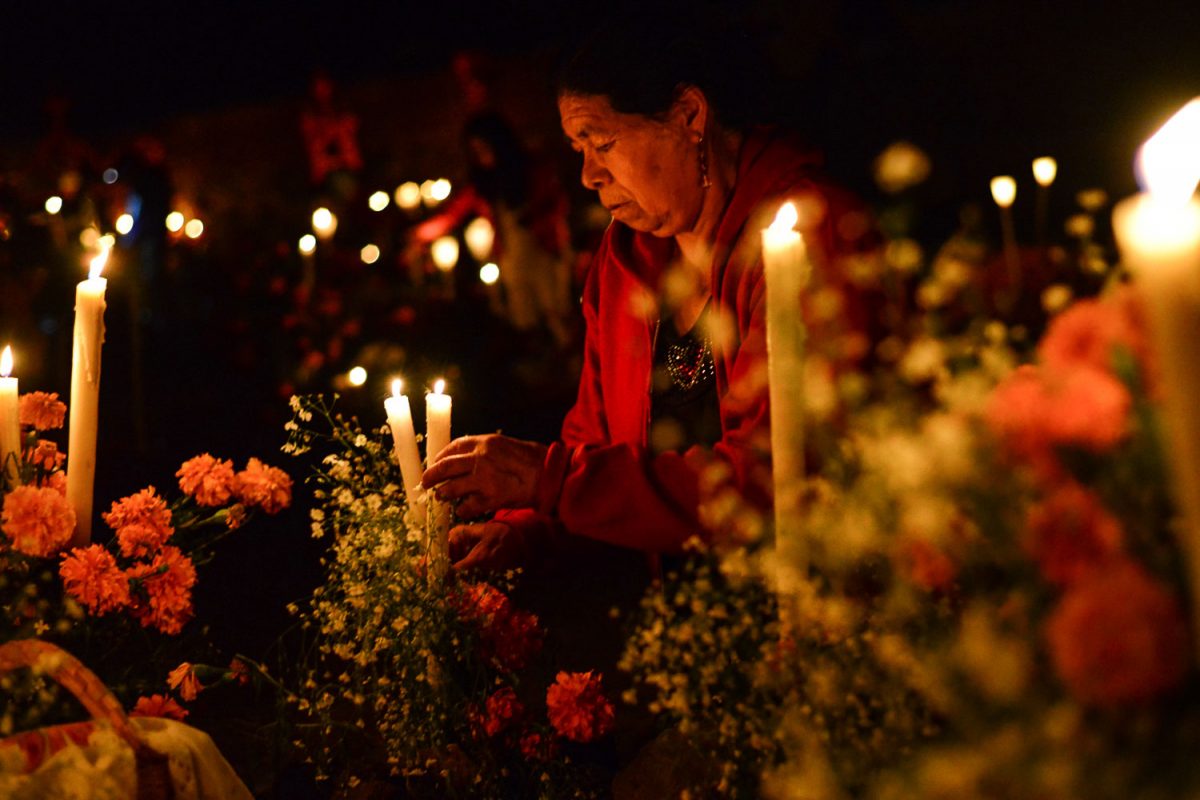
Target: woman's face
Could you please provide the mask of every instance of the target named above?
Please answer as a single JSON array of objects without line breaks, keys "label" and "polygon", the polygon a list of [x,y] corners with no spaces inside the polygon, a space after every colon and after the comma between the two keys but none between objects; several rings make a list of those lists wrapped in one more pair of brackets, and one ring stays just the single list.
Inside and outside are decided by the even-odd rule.
[{"label": "woman's face", "polygon": [[703,200],[697,143],[696,115],[676,106],[663,121],[642,116],[616,112],[604,96],[564,94],[558,100],[562,126],[573,148],[583,156],[581,179],[584,186],[598,192],[600,201],[616,219],[634,229],[662,237],[672,236],[690,231],[696,222]]}]

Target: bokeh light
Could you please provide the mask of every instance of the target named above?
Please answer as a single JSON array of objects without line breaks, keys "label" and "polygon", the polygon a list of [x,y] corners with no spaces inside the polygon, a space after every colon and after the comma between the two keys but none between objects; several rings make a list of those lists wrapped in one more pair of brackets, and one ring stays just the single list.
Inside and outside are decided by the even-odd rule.
[{"label": "bokeh light", "polygon": [[298,250],[304,255],[310,255],[315,251],[317,243],[316,237],[311,234],[306,234],[301,236],[298,243]]},{"label": "bokeh light", "polygon": [[497,282],[500,274],[499,268],[497,264],[489,262],[483,265],[480,269],[479,275],[482,282],[488,285],[492,285]]},{"label": "bokeh light", "polygon": [[320,207],[313,212],[312,217],[312,225],[315,232],[320,239],[328,239],[334,235],[337,227],[337,217],[328,208]]},{"label": "bokeh light", "polygon": [[132,215],[128,213],[122,213],[117,219],[115,223],[115,228],[118,233],[122,235],[126,235],[132,231],[134,224],[134,220]]},{"label": "bokeh light", "polygon": [[431,248],[431,255],[436,267],[443,272],[447,272],[453,269],[458,261],[459,253],[459,243],[453,236],[443,236],[433,242]]},{"label": "bokeh light", "polygon": [[184,229],[184,233],[188,238],[195,239],[199,238],[204,233],[204,225],[202,221],[198,219],[192,219],[187,222]]},{"label": "bokeh light", "polygon": [[388,194],[382,191],[376,191],[368,198],[368,205],[371,210],[378,212],[382,211],[387,208],[390,201]]},{"label": "bokeh light", "polygon": [[119,171],[111,167],[104,170],[102,174],[102,179],[104,183],[110,185],[116,183],[119,178]]},{"label": "bokeh light", "polygon": [[367,244],[361,249],[360,254],[361,260],[366,264],[374,264],[380,258],[380,248],[374,244]]},{"label": "bokeh light", "polygon": [[417,183],[409,181],[404,183],[397,187],[394,194],[394,199],[397,205],[402,209],[410,211],[416,208],[420,205],[422,196],[421,191],[421,187]]},{"label": "bokeh light", "polygon": [[1054,182],[1057,172],[1057,163],[1055,159],[1051,157],[1041,157],[1034,160],[1032,164],[1032,170],[1036,181],[1040,186],[1045,187],[1049,186]]},{"label": "bokeh light", "polygon": [[361,386],[365,384],[368,378],[367,370],[361,366],[355,366],[348,371],[347,379],[352,386]]},{"label": "bokeh light", "polygon": [[185,222],[184,214],[178,211],[173,211],[168,214],[165,221],[166,228],[170,231],[176,233],[182,230]]},{"label": "bokeh light", "polygon": [[442,201],[448,198],[451,193],[452,187],[451,183],[448,179],[440,178],[433,182],[430,192],[432,198],[437,201]]},{"label": "bokeh light", "polygon": [[468,249],[477,261],[483,261],[488,258],[491,253],[494,242],[494,229],[490,221],[482,216],[474,220],[465,227],[464,236]]},{"label": "bokeh light", "polygon": [[63,205],[63,199],[56,195],[50,197],[45,201],[44,208],[50,214],[56,214],[60,212]]},{"label": "bokeh light", "polygon": [[1014,178],[1010,176],[997,176],[992,179],[991,184],[991,193],[996,204],[1002,208],[1008,208],[1013,204],[1016,194],[1016,183]]}]

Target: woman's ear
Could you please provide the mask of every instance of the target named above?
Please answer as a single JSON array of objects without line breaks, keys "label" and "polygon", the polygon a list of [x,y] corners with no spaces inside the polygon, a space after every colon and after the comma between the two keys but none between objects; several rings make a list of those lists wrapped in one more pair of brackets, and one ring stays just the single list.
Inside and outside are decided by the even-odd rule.
[{"label": "woman's ear", "polygon": [[709,120],[709,105],[707,97],[697,86],[689,85],[682,88],[675,99],[671,109],[672,119],[682,125],[690,139],[698,142],[704,138]]}]

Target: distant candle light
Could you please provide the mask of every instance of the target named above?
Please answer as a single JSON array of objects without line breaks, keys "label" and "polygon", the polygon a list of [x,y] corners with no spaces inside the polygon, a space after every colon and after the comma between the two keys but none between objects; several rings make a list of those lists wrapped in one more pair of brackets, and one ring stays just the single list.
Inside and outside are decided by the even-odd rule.
[{"label": "distant candle light", "polygon": [[189,238],[193,239],[197,239],[204,233],[204,225],[202,221],[198,219],[192,219],[187,222],[184,228],[185,235]]},{"label": "distant candle light", "polygon": [[298,243],[298,250],[304,255],[310,255],[315,251],[317,243],[316,237],[311,234],[306,234],[301,236]]},{"label": "distant candle light", "polygon": [[996,204],[1002,208],[1010,208],[1015,200],[1016,192],[1016,183],[1014,178],[1010,176],[996,176],[991,181],[991,193]]},{"label": "distant candle light", "polygon": [[181,212],[173,211],[168,214],[165,220],[166,228],[170,231],[176,233],[183,229],[185,222],[185,217]]},{"label": "distant candle light", "polygon": [[382,191],[376,191],[368,198],[368,205],[370,209],[377,212],[382,211],[389,205],[390,199],[387,193]]},{"label": "distant candle light", "polygon": [[133,230],[134,220],[132,215],[128,213],[122,213],[117,219],[115,223],[115,227],[118,233],[125,236]]},{"label": "distant candle light", "polygon": [[1041,157],[1034,160],[1032,164],[1032,169],[1035,179],[1039,186],[1046,187],[1052,184],[1056,178],[1057,170],[1057,164],[1055,159],[1051,157]]},{"label": "distant candle light", "polygon": [[367,370],[360,366],[356,366],[349,370],[347,377],[349,382],[352,386],[361,386],[366,383],[368,376]]},{"label": "distant candle light", "polygon": [[47,212],[52,215],[57,214],[61,211],[63,204],[63,199],[56,195],[48,198],[45,202],[44,207]]},{"label": "distant candle light", "polygon": [[432,258],[436,267],[443,272],[448,272],[454,268],[459,258],[459,245],[457,239],[451,236],[444,236],[437,239],[432,243],[431,250]]},{"label": "distant candle light", "polygon": [[448,198],[452,190],[451,182],[448,179],[440,178],[433,182],[430,193],[432,198],[440,202]]},{"label": "distant candle light", "polygon": [[492,223],[484,217],[478,217],[465,227],[464,236],[467,246],[473,257],[478,261],[483,261],[488,258],[491,253],[494,242],[495,233]]},{"label": "distant candle light", "polygon": [[409,181],[404,183],[397,187],[394,194],[394,200],[399,207],[407,211],[411,211],[420,205],[422,196],[421,191],[421,187],[417,183]]},{"label": "distant candle light", "polygon": [[500,274],[499,266],[494,263],[487,263],[482,266],[479,273],[481,281],[488,285],[492,285],[496,283]]},{"label": "distant candle light", "polygon": [[312,225],[315,233],[322,239],[328,239],[334,235],[337,225],[337,217],[328,208],[320,207],[313,212],[312,217]]},{"label": "distant candle light", "polygon": [[368,244],[360,250],[360,257],[363,263],[368,264],[374,264],[380,258],[380,251],[379,247],[373,244]]}]

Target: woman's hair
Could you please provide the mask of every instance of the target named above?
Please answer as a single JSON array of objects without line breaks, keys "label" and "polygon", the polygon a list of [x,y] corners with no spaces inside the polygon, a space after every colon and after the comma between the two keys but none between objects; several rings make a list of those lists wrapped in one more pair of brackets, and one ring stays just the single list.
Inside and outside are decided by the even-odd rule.
[{"label": "woman's hair", "polygon": [[592,32],[558,70],[557,93],[604,96],[617,112],[659,117],[668,111],[684,87],[695,86],[704,93],[722,126],[739,129],[765,120],[765,105],[762,101],[766,83],[762,59],[747,30],[733,22],[728,6],[721,15],[697,1],[672,10],[661,7],[613,21]]}]

